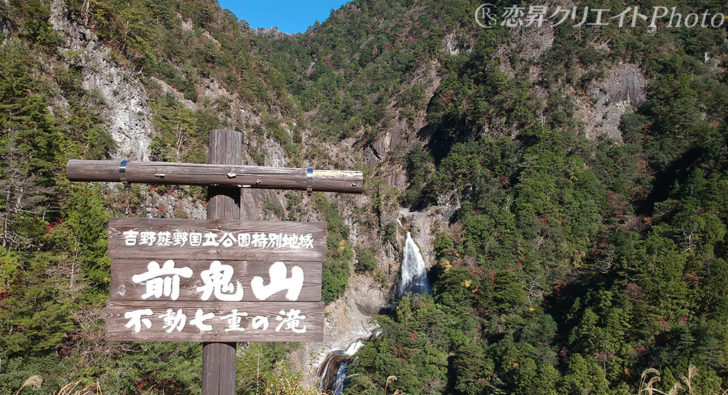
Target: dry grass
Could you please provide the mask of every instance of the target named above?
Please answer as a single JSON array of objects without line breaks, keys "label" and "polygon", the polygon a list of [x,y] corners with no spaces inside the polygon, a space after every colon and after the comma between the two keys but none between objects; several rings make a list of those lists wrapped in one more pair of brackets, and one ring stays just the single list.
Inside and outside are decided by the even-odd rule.
[{"label": "dry grass", "polygon": [[[98,382],[96,382],[81,389],[77,389],[82,380],[80,380],[74,383],[69,383],[60,388],[59,392],[52,392],[53,395],[103,395],[103,393]],[[28,378],[23,384],[15,393],[14,395],[19,395],[26,388],[32,388],[36,390],[40,390],[44,380],[40,375],[35,375]]]},{"label": "dry grass", "polygon": [[[657,369],[651,368],[647,369],[642,373],[638,395],[645,393],[649,395],[677,395],[681,394],[695,395],[695,390],[693,387],[693,382],[695,378],[699,373],[698,369],[692,364],[690,363],[687,376],[681,376],[680,381],[675,382],[667,393],[654,388],[655,384],[661,381],[661,374]],[[720,395],[728,395],[728,389],[720,392]]]},{"label": "dry grass", "polygon": [[95,395],[97,394],[102,395],[103,393],[98,382],[97,382],[79,390],[75,390],[81,381],[80,380],[76,382],[64,385],[55,395]]},{"label": "dry grass", "polygon": [[274,387],[266,388],[264,395],[321,395],[321,392],[317,388],[306,386],[300,379],[291,377],[281,377]]},{"label": "dry grass", "polygon": [[28,387],[36,389],[40,389],[42,385],[43,381],[43,377],[35,375],[30,377],[23,383],[23,384],[15,393],[15,395],[19,394],[24,388]]}]

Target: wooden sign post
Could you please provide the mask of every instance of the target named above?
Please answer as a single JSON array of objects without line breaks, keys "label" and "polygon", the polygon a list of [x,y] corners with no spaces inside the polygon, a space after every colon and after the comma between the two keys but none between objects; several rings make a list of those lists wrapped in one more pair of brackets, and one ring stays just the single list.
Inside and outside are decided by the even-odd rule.
[{"label": "wooden sign post", "polygon": [[208,165],[154,162],[68,161],[67,177],[74,181],[110,181],[176,184],[208,185],[208,220],[116,218],[109,222],[109,255],[112,259],[110,300],[107,305],[106,336],[108,340],[127,341],[203,341],[202,394],[234,394],[236,341],[323,341],[323,305],[321,301],[322,263],[325,257],[326,227],[321,223],[269,222],[246,222],[240,206],[241,188],[273,188],[361,193],[363,178],[360,172],[242,166],[241,132],[215,129],[210,136]]},{"label": "wooden sign post", "polygon": [[[322,316],[321,290],[322,268],[326,247],[326,228],[324,223],[269,222],[244,222],[225,220],[203,220],[112,218],[109,223],[109,255],[112,259],[111,272],[111,290],[106,331],[108,340],[141,341],[281,341],[323,341],[322,324],[313,318]],[[297,310],[298,326],[292,327],[285,318],[292,315]],[[191,319],[201,317],[211,317],[203,321]],[[211,315],[212,309],[222,313]],[[148,324],[140,325],[143,317]],[[279,316],[285,310],[286,317]]]},{"label": "wooden sign post", "polygon": [[[235,394],[236,342],[225,343],[213,342],[203,344],[203,362],[202,395],[214,395]],[[242,134],[234,131],[226,130],[219,130],[210,132],[208,152],[208,163],[213,164],[234,165],[242,163]],[[224,188],[219,185],[208,187],[208,202],[207,219],[218,219],[241,220],[240,200],[242,191],[238,188]]]}]

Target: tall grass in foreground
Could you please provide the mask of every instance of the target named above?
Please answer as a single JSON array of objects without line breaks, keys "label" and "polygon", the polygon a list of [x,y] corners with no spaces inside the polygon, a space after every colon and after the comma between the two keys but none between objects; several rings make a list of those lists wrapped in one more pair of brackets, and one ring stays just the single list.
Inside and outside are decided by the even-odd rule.
[{"label": "tall grass in foreground", "polygon": [[[677,395],[681,393],[691,395],[695,394],[692,384],[693,380],[699,373],[698,369],[692,364],[690,363],[687,376],[682,376],[679,381],[674,383],[668,392],[661,391],[655,388],[655,384],[661,381],[661,374],[657,369],[651,368],[647,369],[642,373],[638,395],[645,393],[649,395]],[[719,395],[724,395],[728,394],[728,389],[721,391]]]}]

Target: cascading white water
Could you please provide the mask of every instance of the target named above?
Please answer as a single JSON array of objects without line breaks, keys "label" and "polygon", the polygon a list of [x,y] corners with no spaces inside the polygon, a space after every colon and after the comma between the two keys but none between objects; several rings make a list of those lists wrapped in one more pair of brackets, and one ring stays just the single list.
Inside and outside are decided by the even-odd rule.
[{"label": "cascading white water", "polygon": [[[341,395],[343,392],[346,376],[348,369],[348,364],[363,345],[363,339],[360,339],[353,343],[345,350],[337,350],[330,353],[325,363],[325,367],[321,376],[322,379],[320,388],[323,392],[328,387],[335,395]],[[333,367],[337,369],[333,382],[329,376],[329,369]]]},{"label": "cascading white water", "polygon": [[364,344],[362,339],[360,339],[350,345],[344,353],[343,355],[346,356],[350,356],[348,357],[354,356],[363,345]]},{"label": "cascading white water", "polygon": [[408,293],[419,294],[425,292],[432,294],[431,288],[428,279],[424,261],[419,248],[412,238],[410,232],[407,232],[407,236],[403,252],[403,259],[401,267],[401,279],[399,289],[399,294],[400,298]]},{"label": "cascading white water", "polygon": [[[408,231],[403,252],[403,258],[401,268],[401,279],[399,289],[399,294],[400,298],[408,293],[419,294],[426,292],[432,294],[431,287],[428,280],[424,260],[419,248],[412,238]],[[323,391],[328,388],[336,395],[341,395],[343,392],[348,370],[348,364],[353,360],[355,355],[363,345],[363,340],[358,340],[353,343],[345,350],[339,350],[331,352],[324,363],[321,375],[321,381],[320,390]],[[331,369],[336,369],[335,378]],[[379,336],[381,330],[374,335]],[[397,221],[401,227],[401,222]]]},{"label": "cascading white water", "polygon": [[345,352],[338,354],[345,358],[341,362],[337,371],[336,377],[333,384],[331,388],[335,395],[341,395],[343,392],[346,375],[348,368],[348,364],[353,356],[354,356],[363,345],[363,341],[360,339],[350,345]]},{"label": "cascading white water", "polygon": [[343,393],[344,385],[346,377],[346,373],[348,369],[348,360],[340,363],[337,373],[336,377],[332,386],[332,390],[334,395],[342,395]]}]

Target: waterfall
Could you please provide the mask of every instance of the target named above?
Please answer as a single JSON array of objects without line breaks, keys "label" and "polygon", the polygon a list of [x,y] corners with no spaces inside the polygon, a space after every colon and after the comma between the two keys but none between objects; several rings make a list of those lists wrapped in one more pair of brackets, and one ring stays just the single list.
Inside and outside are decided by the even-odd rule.
[{"label": "waterfall", "polygon": [[337,372],[336,377],[332,386],[332,391],[334,395],[343,395],[344,383],[346,378],[346,374],[348,366],[348,360],[341,362]]},{"label": "waterfall", "polygon": [[356,353],[363,345],[363,341],[360,339],[350,345],[347,350],[342,353],[341,356],[347,358],[342,360],[337,371],[335,380],[331,388],[335,395],[342,395],[346,378],[346,374],[348,370],[348,365]]},{"label": "waterfall", "polygon": [[[324,367],[321,378],[320,391],[330,389],[334,395],[341,395],[343,392],[349,362],[351,362],[358,351],[363,345],[363,340],[360,339],[353,343],[345,350],[337,350],[330,353],[328,358],[324,363]],[[332,373],[331,368],[336,369],[335,376]]]},{"label": "waterfall", "polygon": [[425,263],[419,248],[412,238],[410,232],[407,232],[407,236],[403,252],[403,259],[401,267],[401,280],[399,290],[399,294],[400,298],[409,292],[415,294],[419,294],[425,292],[432,294],[425,267]]},{"label": "waterfall", "polygon": [[354,356],[363,345],[363,341],[364,340],[360,339],[350,345],[344,353],[344,355],[349,356],[349,357]]},{"label": "waterfall", "polygon": [[[419,294],[426,292],[432,294],[431,287],[427,278],[425,263],[419,248],[412,238],[408,231],[403,251],[403,258],[401,266],[401,279],[399,287],[399,296],[401,297],[408,293]],[[355,359],[355,355],[363,345],[363,338],[353,343],[345,350],[337,350],[330,352],[319,370],[321,380],[319,390],[323,391],[330,390],[332,394],[342,395],[346,382],[348,369],[348,365]],[[373,335],[377,336],[381,333],[381,329]],[[401,222],[397,221],[401,227]]]}]

